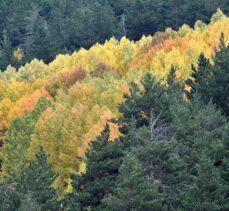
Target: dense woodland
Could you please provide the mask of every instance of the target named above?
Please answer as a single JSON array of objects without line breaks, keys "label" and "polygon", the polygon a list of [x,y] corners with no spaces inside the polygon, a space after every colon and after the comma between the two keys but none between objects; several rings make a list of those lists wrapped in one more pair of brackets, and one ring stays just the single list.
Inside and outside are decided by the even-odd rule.
[{"label": "dense woodland", "polygon": [[0,69],[3,70],[10,64],[18,67],[35,58],[41,59],[47,63],[53,60],[58,53],[70,53],[82,47],[87,48],[98,42],[101,43],[113,36],[119,39],[123,36],[125,36],[132,40],[136,40],[140,39],[142,35],[149,35],[158,31],[162,31],[169,27],[177,29],[185,23],[190,26],[194,26],[195,20],[201,20],[208,24],[213,13],[220,7],[226,15],[229,15],[229,0],[133,0],[39,0],[0,0],[0,38],[1,42],[0,55]]},{"label": "dense woodland", "polygon": [[1,166],[0,177],[0,211],[98,211],[140,211],[181,210],[208,211],[229,210],[229,19],[227,15],[229,11],[228,1],[199,0],[187,1],[172,0],[166,1],[149,0],[99,1],[63,0],[1,1],[0,27],[2,32],[1,64],[0,81],[0,153]]}]

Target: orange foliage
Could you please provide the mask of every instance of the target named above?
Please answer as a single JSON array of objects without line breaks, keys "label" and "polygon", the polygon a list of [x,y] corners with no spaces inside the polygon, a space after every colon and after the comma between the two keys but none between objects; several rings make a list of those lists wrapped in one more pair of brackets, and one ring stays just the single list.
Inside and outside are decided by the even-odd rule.
[{"label": "orange foliage", "polygon": [[48,93],[53,97],[55,97],[58,92],[59,88],[60,89],[66,90],[65,91],[77,81],[81,81],[82,80],[87,76],[87,71],[83,68],[81,66],[70,71],[66,71],[62,72],[58,75],[53,77],[46,83],[45,88]]},{"label": "orange foliage", "polygon": [[46,92],[48,91],[42,90],[38,90],[33,93],[33,94],[29,96],[24,99],[23,100],[22,106],[20,110],[21,110],[21,114],[24,115],[25,113],[32,112],[32,111],[36,105],[38,100],[39,100],[42,96],[47,98],[48,100],[52,100],[48,93]]}]

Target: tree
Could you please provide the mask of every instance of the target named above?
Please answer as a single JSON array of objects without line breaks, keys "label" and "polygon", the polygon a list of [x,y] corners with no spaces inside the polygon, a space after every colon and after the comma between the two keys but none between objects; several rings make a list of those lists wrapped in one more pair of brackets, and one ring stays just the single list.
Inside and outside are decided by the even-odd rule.
[{"label": "tree", "polygon": [[80,47],[89,48],[94,44],[98,42],[99,43],[104,43],[105,40],[113,36],[118,35],[119,31],[118,23],[116,19],[113,11],[109,4],[105,1],[94,1],[90,0],[89,2],[81,1],[76,1],[79,3],[74,5],[74,9],[72,19],[70,29],[71,29],[68,33],[68,48],[72,50],[79,49]]},{"label": "tree", "polygon": [[17,184],[16,186],[18,191],[23,194],[24,198],[21,207],[23,211],[22,207],[30,205],[33,205],[34,209],[40,207],[41,210],[57,210],[57,198],[58,196],[56,190],[52,186],[53,183],[57,176],[57,174],[52,171],[52,165],[47,161],[47,157],[42,146],[39,151],[36,155],[36,160],[30,160],[28,166],[17,179]]},{"label": "tree", "polygon": [[6,183],[4,182],[5,183],[0,183],[0,210],[9,211],[16,211],[20,206],[20,194],[16,191],[14,186]]},{"label": "tree", "polygon": [[191,88],[190,92],[187,92],[187,94],[190,98],[195,92],[201,93],[202,97],[202,100],[203,98],[205,102],[210,100],[210,94],[207,89],[208,84],[211,79],[211,74],[210,70],[211,66],[210,61],[205,57],[203,53],[201,53],[198,60],[198,68],[197,68],[194,66],[192,66],[192,70],[193,70],[192,74],[192,78],[187,80],[185,84]]},{"label": "tree", "polygon": [[135,211],[142,210],[167,210],[163,206],[162,202],[160,199],[161,195],[159,192],[159,186],[158,181],[151,178],[147,175],[145,169],[134,155],[131,153],[125,157],[121,166],[119,170],[119,175],[116,188],[114,190],[114,195],[111,195],[103,201],[102,210],[109,210],[113,211],[118,210],[131,210]]},{"label": "tree", "polygon": [[51,106],[51,102],[44,97],[42,97],[38,100],[37,104],[31,113],[26,115],[22,117],[18,117],[13,120],[7,132],[7,139],[4,143],[3,150],[1,154],[1,158],[3,163],[3,176],[13,179],[15,176],[20,174],[28,163],[29,158],[28,157],[28,153],[27,151],[30,146],[31,138],[32,134],[33,134],[36,123],[39,117],[44,111],[47,107]]},{"label": "tree", "polygon": [[219,50],[217,50],[213,59],[214,64],[210,65],[209,61],[201,54],[199,60],[199,65],[197,70],[194,69],[194,73],[192,74],[193,80],[188,80],[187,83],[191,88],[191,94],[198,92],[201,96],[204,102],[208,103],[212,98],[212,102],[216,104],[228,117],[229,113],[229,96],[228,98],[229,88],[228,84],[229,80],[229,64],[228,60],[229,56],[229,45],[226,46],[224,36],[222,33],[220,40]]},{"label": "tree", "polygon": [[197,174],[192,176],[192,182],[184,188],[184,190],[180,193],[182,201],[181,201],[183,209],[188,210],[192,207],[192,210],[222,210],[227,209],[225,201],[225,187],[219,172],[211,161],[206,157],[205,158],[204,154],[201,156],[199,164],[196,167]]},{"label": "tree", "polygon": [[45,62],[47,63],[51,61],[54,57],[54,56],[52,51],[56,52],[52,45],[53,39],[52,35],[50,31],[49,26],[46,20],[41,16],[40,15],[40,11],[37,7],[33,7],[30,13],[26,20],[27,24],[27,38],[24,45],[26,50],[26,54],[27,60],[31,60],[34,58],[41,59]]},{"label": "tree", "polygon": [[88,210],[86,209],[97,210],[100,208],[102,202],[107,196],[113,192],[113,188],[117,178],[118,174],[118,170],[121,164],[121,159],[123,155],[122,144],[119,140],[113,142],[109,140],[109,135],[110,131],[108,125],[107,125],[102,133],[96,140],[91,142],[88,150],[86,154],[86,172],[78,176],[73,175],[73,192],[68,196],[67,201],[67,207],[71,207],[75,209],[79,206],[81,210]]},{"label": "tree", "polygon": [[146,168],[145,174],[157,182],[158,189],[158,193],[160,193],[160,197],[158,199],[163,207],[167,207],[167,209],[178,209],[177,205],[179,204],[179,193],[182,187],[185,183],[186,178],[187,174],[185,169],[186,165],[183,158],[176,152],[180,149],[176,140],[164,140],[159,142],[153,139],[149,135],[145,137],[145,144],[134,149],[132,151],[137,157],[141,162],[141,164]]},{"label": "tree", "polygon": [[[228,138],[227,128],[228,124],[225,117],[216,108],[211,102],[206,105],[196,94],[192,99],[188,101],[183,97],[183,92],[179,90],[174,82],[174,71],[172,71],[169,80],[169,85],[175,88],[173,91],[178,93],[175,94],[170,90],[164,93],[170,100],[168,107],[170,116],[169,121],[161,123],[162,119],[157,117],[151,109],[151,113],[146,115],[149,120],[149,124],[139,126],[136,130],[137,115],[133,115],[130,119],[126,121],[128,130],[124,137],[121,138],[124,144],[128,142],[126,146],[130,147],[126,150],[134,154],[144,167],[145,171],[144,175],[147,175],[157,181],[158,190],[161,194],[158,199],[161,204],[161,208],[165,207],[168,209],[191,209],[194,205],[195,201],[199,201],[196,205],[196,210],[207,209],[212,206],[214,209],[227,207],[227,189],[225,178],[222,174],[227,168],[222,171],[223,166],[222,161],[225,155],[223,144],[227,142]],[[131,192],[120,189],[124,186],[118,179],[115,186],[120,188],[119,192],[115,193],[105,200],[105,205],[112,209],[111,207],[117,207],[122,210],[126,208],[118,206],[129,202],[126,197],[122,197],[122,194]],[[202,193],[201,200],[194,198],[192,190],[198,195],[198,191]],[[133,98],[129,97],[128,102],[136,102],[136,94]],[[211,182],[204,184],[207,176]],[[137,96],[140,99],[145,93],[143,92]],[[141,113],[143,107],[139,107],[138,113]],[[147,84],[147,87],[151,87],[152,81]],[[131,173],[123,178],[130,178]],[[152,107],[157,110],[156,106]],[[129,108],[137,108],[133,106]],[[204,201],[203,205],[200,201]],[[132,187],[135,187],[133,183]]]},{"label": "tree", "polygon": [[131,39],[137,40],[141,38],[142,35],[149,35],[158,30],[160,24],[159,21],[159,17],[158,8],[160,8],[160,1],[150,0],[145,1],[141,0],[134,0],[129,2],[128,6],[126,10],[126,20],[127,32],[127,36]]},{"label": "tree", "polygon": [[2,69],[4,69],[8,66],[7,65],[13,62],[13,49],[11,43],[7,34],[6,30],[4,30],[3,33],[2,42],[1,40],[0,55],[0,61],[1,61],[0,65]]},{"label": "tree", "polygon": [[41,211],[41,207],[31,196],[31,194],[27,194],[23,197],[25,198],[21,201],[21,204],[19,208],[19,211],[28,211],[26,210],[35,211]]},{"label": "tree", "polygon": [[[183,178],[182,183],[178,198],[178,203],[180,207],[185,206],[183,209],[187,209],[194,206],[196,210],[207,210],[212,206],[216,211],[220,205],[220,209],[226,206],[226,202],[227,194],[226,189],[228,190],[225,179],[222,175],[223,161],[225,155],[224,144],[228,139],[228,124],[226,119],[211,101],[206,105],[197,94],[189,101],[183,100],[178,100],[170,105],[171,113],[171,132],[175,140],[177,140],[177,152],[185,164],[186,173]],[[208,182],[203,183],[204,180],[208,180],[212,182]],[[195,196],[201,197],[198,200]],[[225,185],[225,189],[221,187]]]},{"label": "tree", "polygon": [[58,193],[52,186],[57,174],[53,172],[51,164],[47,162],[47,157],[42,146],[37,154],[35,160],[30,160],[29,165],[21,170],[20,175],[15,176],[12,180],[5,180],[4,183],[0,184],[0,209],[6,211],[12,211],[21,210],[19,211],[32,210],[36,211],[43,210],[50,211],[58,209]]},{"label": "tree", "polygon": [[124,103],[123,103],[118,106],[119,112],[123,114],[123,117],[119,118],[118,122],[121,127],[120,129],[122,133],[126,134],[127,124],[131,123],[131,119],[134,118],[136,122],[136,127],[149,126],[150,120],[150,114],[153,109],[156,116],[160,116],[161,119],[168,117],[167,112],[168,100],[165,94],[167,89],[163,86],[162,86],[160,81],[158,82],[149,72],[142,77],[141,84],[143,88],[142,92],[137,84],[131,83],[130,94],[124,94],[124,99],[125,99]]}]

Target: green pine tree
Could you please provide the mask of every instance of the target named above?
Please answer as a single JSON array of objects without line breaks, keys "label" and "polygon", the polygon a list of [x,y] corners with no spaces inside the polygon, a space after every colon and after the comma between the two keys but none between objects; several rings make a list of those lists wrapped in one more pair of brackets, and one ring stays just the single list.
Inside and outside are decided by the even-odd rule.
[{"label": "green pine tree", "polygon": [[222,178],[220,176],[219,170],[215,167],[213,162],[206,157],[203,152],[199,162],[196,166],[196,174],[191,176],[191,183],[185,186],[184,190],[180,193],[182,201],[182,209],[187,210],[192,210],[196,211],[223,210],[225,209],[225,188],[223,184]]},{"label": "green pine tree", "polygon": [[16,211],[20,206],[20,199],[21,195],[15,189],[14,185],[10,184],[7,184],[5,181],[4,183],[0,183],[0,210],[3,211]]},{"label": "green pine tree", "polygon": [[13,49],[11,43],[7,34],[6,30],[4,30],[3,33],[3,35],[0,48],[0,63],[1,69],[5,70],[8,65],[11,64],[12,64],[13,60]]},{"label": "green pine tree", "polygon": [[146,170],[141,164],[137,158],[130,152],[124,159],[119,171],[120,171],[118,181],[117,187],[115,189],[114,194],[109,197],[103,201],[103,210],[109,210],[113,211],[124,210],[130,210],[134,211],[145,210],[165,210],[162,203],[160,199],[161,195],[159,192],[159,182],[152,177],[147,176]]},{"label": "green pine tree", "polygon": [[120,129],[122,133],[127,134],[128,132],[128,124],[133,121],[130,120],[134,118],[136,122],[136,128],[144,126],[149,126],[150,122],[150,115],[152,108],[156,116],[160,116],[161,119],[168,118],[169,114],[167,113],[169,104],[168,99],[166,96],[166,88],[161,85],[161,81],[158,82],[149,72],[142,77],[141,83],[144,89],[142,91],[138,85],[132,82],[130,90],[130,94],[125,94],[124,96],[125,102],[118,106],[119,112],[124,115],[117,121],[121,125]]},{"label": "green pine tree", "polygon": [[198,68],[194,70],[193,75],[192,73],[193,80],[188,80],[186,83],[192,88],[190,93],[187,95],[191,98],[194,93],[198,92],[201,96],[205,103],[208,103],[212,99],[213,103],[214,103],[229,117],[229,95],[228,97],[229,89],[228,85],[229,81],[229,45],[226,46],[224,36],[222,33],[220,40],[220,45],[218,51],[217,49],[213,60],[214,64],[212,66],[209,62],[202,54],[200,55]]},{"label": "green pine tree", "polygon": [[77,206],[82,210],[98,210],[102,202],[107,196],[113,192],[113,188],[117,178],[118,174],[118,170],[121,164],[121,159],[123,155],[123,148],[121,143],[118,139],[114,142],[110,141],[109,138],[110,131],[108,125],[107,125],[102,133],[96,140],[91,142],[88,150],[86,154],[86,172],[81,175],[77,176],[73,176],[73,191],[67,198],[66,203],[68,210],[77,210]]},{"label": "green pine tree", "polygon": [[52,171],[52,165],[47,161],[47,157],[42,146],[39,151],[36,155],[36,160],[30,160],[29,165],[19,176],[17,180],[17,184],[16,186],[18,191],[23,195],[22,202],[22,207],[26,207],[31,205],[31,210],[33,205],[33,207],[38,209],[38,206],[42,210],[46,211],[51,210],[56,210],[58,205],[57,201],[58,195],[56,190],[51,186],[58,175]]},{"label": "green pine tree", "polygon": [[24,196],[22,202],[21,200],[21,204],[18,210],[21,211],[42,211],[41,208],[41,206],[37,203],[35,199],[33,199],[31,195],[33,195],[29,193]]}]

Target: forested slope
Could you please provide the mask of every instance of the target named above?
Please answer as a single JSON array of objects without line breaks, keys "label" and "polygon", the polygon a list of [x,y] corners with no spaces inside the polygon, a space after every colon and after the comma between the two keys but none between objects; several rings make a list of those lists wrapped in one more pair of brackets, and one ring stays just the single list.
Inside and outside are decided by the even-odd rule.
[{"label": "forested slope", "polygon": [[162,31],[169,27],[177,29],[185,23],[193,27],[196,20],[201,20],[208,24],[211,17],[219,7],[223,10],[226,15],[229,15],[229,4],[227,0],[124,0],[29,0],[0,0],[0,35],[1,45],[0,52],[0,69],[4,70],[8,64],[13,64],[16,68],[30,61],[34,58],[42,59],[44,62],[48,63],[54,59],[57,54],[62,53],[70,53],[81,47],[88,48],[98,42],[102,44],[107,39],[114,35],[118,39],[125,36],[132,40],[139,40],[143,34],[148,35],[152,34],[158,31]]},{"label": "forested slope", "polygon": [[213,210],[225,210],[229,209],[228,198],[228,97],[229,19],[219,10],[212,17],[209,25],[197,20],[193,28],[183,25],[177,32],[169,28],[152,36],[143,36],[140,40],[135,42],[123,37],[120,41],[112,38],[103,44],[95,44],[88,50],[82,48],[72,54],[58,55],[55,60],[48,64],[36,59],[17,69],[9,65],[0,75],[0,135],[4,144],[1,150],[2,169],[1,176],[2,182],[0,196],[2,210],[25,210],[33,205],[34,210],[53,210],[62,208],[68,210]]}]

